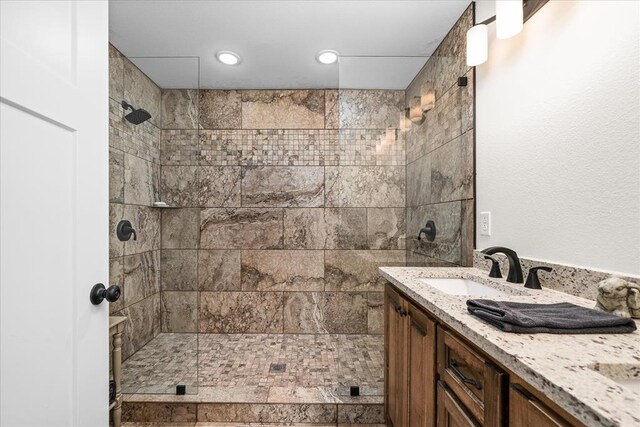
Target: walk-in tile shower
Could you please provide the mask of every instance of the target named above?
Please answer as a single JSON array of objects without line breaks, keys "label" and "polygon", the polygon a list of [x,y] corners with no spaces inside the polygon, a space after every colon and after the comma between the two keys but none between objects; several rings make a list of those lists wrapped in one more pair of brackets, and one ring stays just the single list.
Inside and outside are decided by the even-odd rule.
[{"label": "walk-in tile shower", "polygon": [[[198,58],[126,58],[110,45],[110,229],[111,283],[123,286],[123,297],[111,307],[112,312],[128,316],[124,338],[123,392],[127,394],[176,394],[176,386],[185,385],[187,394],[236,396],[235,401],[269,402],[296,399],[335,402],[356,390],[371,403],[383,403],[383,280],[376,271],[379,265],[471,265],[473,214],[473,75],[464,62],[464,35],[472,20],[469,8],[407,89],[352,89],[341,85],[341,65],[336,67],[336,89],[217,90],[198,87]],[[150,61],[171,61],[193,74],[193,84],[186,88],[162,88],[140,70]],[[437,101],[421,123],[409,125],[407,109],[425,81],[433,82]],[[151,118],[138,126],[124,120],[123,101],[149,112]],[[120,243],[114,230],[122,218],[131,221],[138,239]],[[438,239],[434,242],[415,239],[428,218],[437,223]],[[459,86],[458,77],[467,76],[467,85]]]}]

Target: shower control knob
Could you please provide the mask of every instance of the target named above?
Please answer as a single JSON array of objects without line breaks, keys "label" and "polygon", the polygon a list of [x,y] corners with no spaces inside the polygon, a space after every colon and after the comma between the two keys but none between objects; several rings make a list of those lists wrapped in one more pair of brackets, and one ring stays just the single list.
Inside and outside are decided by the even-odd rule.
[{"label": "shower control knob", "polygon": [[114,302],[118,300],[121,294],[120,287],[116,285],[112,285],[105,289],[105,285],[99,283],[94,285],[90,293],[90,300],[92,304],[97,305],[101,303],[105,299],[109,302]]}]

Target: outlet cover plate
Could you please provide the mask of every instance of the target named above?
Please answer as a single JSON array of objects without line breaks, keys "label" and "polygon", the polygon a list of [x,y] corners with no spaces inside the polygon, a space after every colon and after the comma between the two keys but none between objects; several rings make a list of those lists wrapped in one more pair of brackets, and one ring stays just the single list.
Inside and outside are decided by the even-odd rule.
[{"label": "outlet cover plate", "polygon": [[480,231],[480,235],[483,236],[491,236],[491,212],[481,212],[480,215],[480,225],[479,223]]}]

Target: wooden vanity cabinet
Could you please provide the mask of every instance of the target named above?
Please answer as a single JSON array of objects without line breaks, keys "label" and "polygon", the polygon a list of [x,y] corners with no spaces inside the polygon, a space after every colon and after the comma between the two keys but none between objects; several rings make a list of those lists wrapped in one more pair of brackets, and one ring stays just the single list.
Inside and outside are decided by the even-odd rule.
[{"label": "wooden vanity cabinet", "polygon": [[539,400],[521,384],[517,382],[511,382],[509,390],[509,427],[527,427],[531,426],[542,427],[567,427],[580,425],[563,418]]},{"label": "wooden vanity cabinet", "polygon": [[408,426],[413,427],[431,427],[435,425],[436,419],[436,393],[435,389],[436,379],[436,354],[435,350],[436,344],[436,323],[423,313],[424,312],[409,304],[408,310],[409,314],[408,353],[409,421]]},{"label": "wooden vanity cabinet", "polygon": [[390,424],[395,427],[407,426],[408,412],[407,367],[407,326],[408,320],[404,313],[406,302],[398,293],[387,287],[385,293],[385,358],[386,368],[385,377],[385,402],[386,416]]},{"label": "wooden vanity cabinet", "polygon": [[480,425],[469,413],[464,406],[453,393],[445,383],[438,381],[437,402],[437,427],[479,427]]},{"label": "wooden vanity cabinet", "polygon": [[551,401],[497,364],[475,346],[448,328],[434,316],[416,305],[392,286],[385,286],[385,410],[387,425],[394,427],[546,427],[569,426],[574,427],[583,425]]},{"label": "wooden vanity cabinet", "polygon": [[481,425],[491,427],[502,427],[504,423],[505,405],[505,390],[507,376],[482,353],[472,347],[442,326],[438,326],[438,372],[440,380],[451,390],[466,409]]},{"label": "wooden vanity cabinet", "polygon": [[436,420],[435,405],[436,401],[435,390],[436,373],[435,369],[436,323],[422,311],[403,298],[396,292],[387,287],[385,301],[386,339],[386,387],[385,396],[387,419],[389,424],[395,427],[434,427]]}]

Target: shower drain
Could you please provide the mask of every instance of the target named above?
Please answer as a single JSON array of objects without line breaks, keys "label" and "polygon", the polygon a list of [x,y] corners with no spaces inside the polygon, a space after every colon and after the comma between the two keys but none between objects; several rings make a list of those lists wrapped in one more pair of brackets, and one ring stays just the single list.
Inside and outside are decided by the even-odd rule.
[{"label": "shower drain", "polygon": [[272,373],[284,373],[286,370],[286,364],[284,363],[271,363],[270,365],[269,372]]}]

